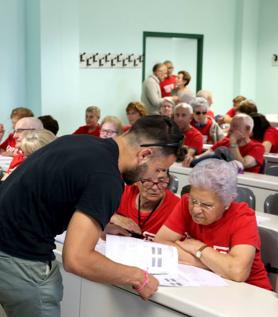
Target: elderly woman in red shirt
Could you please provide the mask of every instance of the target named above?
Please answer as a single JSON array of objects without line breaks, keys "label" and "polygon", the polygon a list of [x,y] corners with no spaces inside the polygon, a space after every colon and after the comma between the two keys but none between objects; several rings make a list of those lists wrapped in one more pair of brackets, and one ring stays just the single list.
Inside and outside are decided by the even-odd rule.
[{"label": "elderly woman in red shirt", "polygon": [[260,242],[255,213],[245,202],[236,202],[237,188],[237,172],[228,162],[215,159],[207,159],[194,167],[189,177],[191,187],[189,195],[184,195],[155,237],[155,241],[174,245],[178,248],[180,262],[207,269],[227,279],[239,282],[246,282],[270,290],[272,288],[263,263],[261,259]]}]

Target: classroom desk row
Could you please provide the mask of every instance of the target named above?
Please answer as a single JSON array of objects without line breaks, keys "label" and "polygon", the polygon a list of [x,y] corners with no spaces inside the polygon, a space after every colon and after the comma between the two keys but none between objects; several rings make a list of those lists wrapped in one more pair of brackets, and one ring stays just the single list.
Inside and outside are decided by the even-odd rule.
[{"label": "classroom desk row", "polygon": [[[256,210],[263,212],[264,208],[263,207],[265,198],[269,196],[270,194],[278,192],[278,176],[271,176],[262,174],[258,174],[245,172],[246,173],[238,175],[238,185],[243,187],[247,187],[251,189],[254,193],[256,198]],[[189,184],[188,179],[190,171],[191,173],[191,168],[184,167],[179,163],[174,163],[170,169],[170,173],[176,176],[179,181],[179,185],[177,194],[180,194],[183,186]]]},{"label": "classroom desk row", "polygon": [[[262,307],[265,307],[268,317],[276,317],[278,310],[278,301],[277,294],[245,283],[238,283],[227,280],[228,286],[220,287],[160,287],[157,293],[153,296],[151,300],[146,302],[140,299],[138,295],[130,288],[107,285],[100,284],[83,279],[64,271],[61,264],[61,268],[64,286],[64,298],[62,304],[62,317],[90,317],[94,316],[111,317],[140,317],[144,316],[161,317],[176,317],[183,316],[206,317],[244,317],[249,316],[258,317],[262,315]],[[56,258],[61,263],[61,259],[62,244],[57,243]]]}]

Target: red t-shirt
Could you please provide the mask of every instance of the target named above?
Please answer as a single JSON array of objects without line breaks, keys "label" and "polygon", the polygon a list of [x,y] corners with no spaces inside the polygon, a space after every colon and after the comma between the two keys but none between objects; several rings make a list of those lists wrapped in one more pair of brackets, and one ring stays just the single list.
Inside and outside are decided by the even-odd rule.
[{"label": "red t-shirt", "polygon": [[273,127],[269,127],[265,132],[264,134],[263,141],[267,141],[271,142],[272,146],[270,152],[273,153],[278,153],[278,129],[277,129]]},{"label": "red t-shirt", "polygon": [[225,114],[228,115],[232,118],[236,115],[236,108],[232,108]]},{"label": "red t-shirt", "polygon": [[196,154],[198,154],[202,153],[203,143],[203,137],[202,135],[196,128],[192,127],[184,133],[184,145],[188,146],[188,148],[192,148],[196,150]]},{"label": "red t-shirt", "polygon": [[212,121],[213,122],[210,116],[208,116],[207,119],[207,123],[203,126],[198,126],[198,122],[196,122],[193,118],[191,121],[191,125],[193,125],[202,135],[207,136],[207,141],[205,142],[209,143],[213,141],[212,140],[210,136],[210,129],[212,125]]},{"label": "red t-shirt", "polygon": [[13,153],[15,153],[19,150],[14,146],[16,145],[16,141],[14,137],[14,133],[10,133],[6,140],[0,145],[0,148],[4,150],[5,151]]},{"label": "red t-shirt", "polygon": [[123,127],[123,132],[125,132],[129,130],[132,126],[133,125],[126,125],[124,126]]},{"label": "red t-shirt", "polygon": [[[142,233],[147,231],[151,233],[156,234],[162,225],[169,216],[173,210],[176,204],[179,202],[180,198],[175,195],[170,191],[166,190],[165,192],[166,194],[163,201],[160,205],[154,212],[150,218],[145,222],[149,215],[149,213],[145,213],[141,212],[140,215],[140,220],[143,225],[141,228]],[[131,219],[138,224],[138,210],[136,207],[136,198],[139,192],[139,188],[135,185],[127,186],[126,184],[124,192],[121,199],[120,205],[116,213]]]},{"label": "red t-shirt", "polygon": [[232,202],[231,206],[224,213],[221,219],[209,225],[202,225],[198,224],[193,221],[188,209],[188,196],[184,195],[164,224],[165,225],[172,230],[182,235],[189,236],[194,239],[201,241],[212,247],[216,250],[222,253],[228,253],[233,246],[244,244],[253,246],[256,248],[256,252],[250,274],[246,282],[250,284],[270,290],[272,290],[272,288],[263,263],[261,259],[261,254],[260,249],[261,245],[256,221],[255,212],[249,208],[247,204],[243,202]]},{"label": "red t-shirt", "polygon": [[[258,164],[253,167],[244,169],[248,172],[259,173],[259,172],[264,161],[264,146],[259,142],[252,140],[250,142],[242,146],[239,146],[239,151],[241,155],[243,158],[248,155],[248,156],[252,156],[256,161],[257,163]],[[221,146],[230,147],[230,141],[229,137],[225,137],[212,146],[211,148],[213,151],[219,147]]]},{"label": "red t-shirt", "polygon": [[172,76],[167,78],[160,82],[160,86],[161,92],[162,97],[170,96],[172,95],[171,93],[174,88],[175,90],[176,80],[176,76],[174,75]]},{"label": "red t-shirt", "polygon": [[89,132],[89,127],[85,125],[86,126],[82,126],[77,129],[73,134],[87,134],[92,135],[98,137],[100,136],[100,125],[98,124],[94,131]]}]

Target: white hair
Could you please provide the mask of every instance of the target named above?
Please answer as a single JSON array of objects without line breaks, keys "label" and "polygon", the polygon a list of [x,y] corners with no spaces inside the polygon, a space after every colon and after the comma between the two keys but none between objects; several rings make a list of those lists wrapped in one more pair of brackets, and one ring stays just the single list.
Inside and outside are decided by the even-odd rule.
[{"label": "white hair", "polygon": [[250,131],[252,131],[254,126],[254,122],[252,118],[248,115],[244,113],[238,113],[240,114],[236,114],[233,118],[232,121],[238,120],[242,120],[245,126],[248,127],[249,127]]},{"label": "white hair", "polygon": [[207,111],[209,106],[208,101],[203,97],[198,97],[194,98],[191,102],[191,105],[193,109],[194,113],[196,109],[198,107],[204,107],[206,110]]},{"label": "white hair", "polygon": [[183,109],[187,109],[190,113],[191,114],[193,113],[193,109],[192,109],[191,105],[190,105],[186,103],[180,103],[176,105],[174,109],[174,114],[178,109],[182,108]]},{"label": "white hair", "polygon": [[234,200],[237,195],[237,168],[227,162],[223,160],[215,159],[206,159],[197,164],[192,170],[189,177],[189,181],[190,185],[194,187],[201,188],[214,192],[224,204],[225,206],[229,206],[230,203]]}]

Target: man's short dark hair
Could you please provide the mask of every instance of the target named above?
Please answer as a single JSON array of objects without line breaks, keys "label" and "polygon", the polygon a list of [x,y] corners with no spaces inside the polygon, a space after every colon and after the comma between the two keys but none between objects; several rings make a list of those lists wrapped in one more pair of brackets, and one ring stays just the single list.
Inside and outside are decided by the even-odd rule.
[{"label": "man's short dark hair", "polygon": [[130,135],[134,135],[137,143],[145,147],[150,146],[160,147],[163,155],[179,155],[183,142],[183,135],[174,121],[169,118],[165,116],[157,115],[149,115],[151,116],[142,117],[136,121],[134,125],[130,129],[128,133]]},{"label": "man's short dark hair", "polygon": [[59,126],[58,121],[54,119],[51,115],[44,115],[46,116],[41,116],[37,118],[40,119],[43,125],[44,129],[51,131],[54,135],[57,135],[58,129],[59,131]]}]

